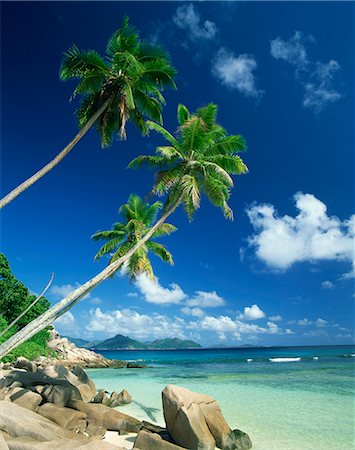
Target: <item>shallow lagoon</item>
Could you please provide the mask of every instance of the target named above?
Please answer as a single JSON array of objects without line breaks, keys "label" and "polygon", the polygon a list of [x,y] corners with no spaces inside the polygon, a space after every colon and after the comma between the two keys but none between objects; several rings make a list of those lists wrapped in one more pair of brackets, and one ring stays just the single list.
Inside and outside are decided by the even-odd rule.
[{"label": "shallow lagoon", "polygon": [[98,387],[109,391],[127,389],[133,397],[134,402],[119,409],[138,418],[163,423],[161,392],[167,383],[177,384],[192,390],[209,394],[217,399],[228,422],[232,428],[238,427],[250,435],[255,450],[348,450],[354,447],[355,347],[348,346],[326,347],[290,347],[246,349],[161,351],[132,351],[102,352],[106,357],[140,362],[151,366],[146,369],[90,369],[90,376]]}]

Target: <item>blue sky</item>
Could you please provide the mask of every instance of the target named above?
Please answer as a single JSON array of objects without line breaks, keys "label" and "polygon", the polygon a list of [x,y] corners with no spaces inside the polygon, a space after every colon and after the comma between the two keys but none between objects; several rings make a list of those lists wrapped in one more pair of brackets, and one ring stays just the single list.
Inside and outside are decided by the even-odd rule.
[{"label": "blue sky", "polygon": [[[75,104],[68,102],[74,84],[59,82],[58,71],[63,51],[73,43],[103,52],[108,38],[118,28],[125,13],[146,39],[165,45],[178,72],[177,91],[166,92],[165,127],[175,131],[177,103],[185,103],[191,111],[211,101],[219,105],[218,121],[232,134],[242,134],[248,142],[248,151],[242,155],[250,174],[237,178],[231,200],[236,220],[228,223],[220,212],[204,201],[191,224],[180,210],[170,218],[179,230],[163,242],[175,256],[173,268],[153,259],[157,282],[153,284],[143,276],[133,285],[122,275],[106,281],[55,324],[62,333],[89,339],[106,338],[120,332],[145,341],[163,337],[191,338],[205,345],[300,345],[353,343],[354,320],[354,215],[354,4],[350,2],[193,2],[81,2],[39,3],[2,2],[1,160],[2,190],[4,194],[45,164],[71,140],[77,130],[74,115]],[[128,162],[139,154],[151,153],[163,142],[156,134],[144,139],[129,125],[127,142],[117,140],[109,149],[101,150],[98,136],[91,130],[67,158],[49,174],[3,210],[1,222],[1,244],[17,277],[35,292],[41,291],[53,271],[56,277],[47,298],[54,302],[100,271],[108,261],[93,262],[98,246],[89,236],[118,220],[118,209],[132,191],[144,197],[151,187],[153,174],[146,170],[126,170]]]}]

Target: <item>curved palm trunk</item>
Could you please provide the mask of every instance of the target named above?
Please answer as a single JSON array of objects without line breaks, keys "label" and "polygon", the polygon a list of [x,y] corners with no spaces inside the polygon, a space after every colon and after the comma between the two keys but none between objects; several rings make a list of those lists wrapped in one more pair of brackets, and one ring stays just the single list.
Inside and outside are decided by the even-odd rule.
[{"label": "curved palm trunk", "polygon": [[0,345],[0,359],[12,350],[52,323],[56,319],[66,312],[93,289],[103,281],[109,277],[143,245],[154,233],[158,228],[175,210],[181,202],[181,196],[176,203],[165,213],[161,217],[146,235],[129,251],[123,256],[108,266],[97,275],[75,290],[40,316],[35,319],[6,341]]},{"label": "curved palm trunk", "polygon": [[87,132],[108,106],[111,99],[108,99],[97,111],[77,134],[71,142],[52,160],[41,169],[29,178],[22,183],[16,188],[9,193],[0,200],[0,209],[5,206],[13,200],[19,195],[42,177],[57,165],[72,149],[77,143]]}]

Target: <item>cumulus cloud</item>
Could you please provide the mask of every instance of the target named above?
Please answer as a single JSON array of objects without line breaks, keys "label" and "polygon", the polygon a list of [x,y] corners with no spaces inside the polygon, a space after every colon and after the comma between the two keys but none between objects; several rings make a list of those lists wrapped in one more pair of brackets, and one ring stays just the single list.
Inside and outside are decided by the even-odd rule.
[{"label": "cumulus cloud", "polygon": [[228,335],[232,334],[235,339],[240,340],[243,334],[249,335],[266,334],[289,334],[293,333],[291,329],[283,330],[276,323],[269,321],[267,322],[266,326],[261,326],[243,322],[237,319],[234,320],[228,316],[222,315],[218,317],[208,316],[204,317],[201,321],[193,324],[194,329],[214,331],[218,334],[220,339],[224,340]]},{"label": "cumulus cloud", "polygon": [[197,317],[202,317],[206,314],[205,313],[201,308],[196,307],[192,308],[188,307],[183,307],[182,309],[181,307],[181,312],[185,315],[187,315]]},{"label": "cumulus cloud", "polygon": [[186,31],[188,35],[191,40],[209,40],[214,38],[217,32],[217,28],[214,22],[206,20],[202,23],[200,15],[196,9],[195,9],[194,5],[190,3],[178,7],[173,17],[174,23],[181,29]]},{"label": "cumulus cloud", "polygon": [[282,316],[280,315],[272,315],[274,316],[269,316],[269,320],[274,322],[281,321],[282,321]]},{"label": "cumulus cloud", "polygon": [[307,42],[316,42],[312,36],[305,37],[301,32],[296,31],[293,37],[286,41],[278,37],[271,41],[270,48],[271,54],[274,58],[284,60],[294,67],[296,80],[302,85],[304,91],[303,102],[303,106],[311,110],[316,113],[320,113],[324,107],[331,103],[339,100],[343,96],[333,86],[335,77],[341,68],[337,61],[331,59],[328,63],[323,63],[319,61],[313,61],[309,59],[306,47]]},{"label": "cumulus cloud", "polygon": [[221,48],[213,61],[212,72],[219,81],[229,89],[236,89],[246,96],[251,97],[259,97],[262,95],[262,91],[258,90],[254,73],[257,67],[257,63],[255,59],[252,55],[244,54],[237,56],[232,52],[224,48]]},{"label": "cumulus cloud", "polygon": [[50,292],[54,297],[59,298],[63,298],[70,294],[70,293],[81,285],[78,282],[73,285],[73,284],[53,285],[50,290]]},{"label": "cumulus cloud", "polygon": [[183,291],[179,285],[175,283],[170,284],[170,288],[165,288],[161,286],[158,279],[154,281],[150,279],[147,275],[143,273],[137,277],[136,281],[136,285],[143,295],[147,302],[157,304],[164,305],[179,304],[183,300],[187,298],[187,295]]},{"label": "cumulus cloud", "polygon": [[238,316],[239,319],[250,320],[256,320],[261,319],[265,317],[265,313],[260,309],[258,305],[255,304],[250,307],[245,307],[243,313]]},{"label": "cumulus cloud", "polygon": [[225,303],[224,299],[218,295],[215,291],[210,292],[200,291],[196,291],[195,295],[191,299],[187,300],[186,304],[190,307],[198,307],[203,308],[218,307],[223,306]]},{"label": "cumulus cloud", "polygon": [[184,339],[185,335],[183,331],[185,324],[184,320],[178,317],[170,318],[164,315],[156,313],[150,314],[141,314],[131,309],[126,309],[103,312],[100,308],[96,308],[89,311],[90,320],[85,329],[90,332],[98,332],[112,335],[119,334],[128,335],[136,339],[150,339],[172,337],[176,337]]},{"label": "cumulus cloud", "polygon": [[334,287],[334,283],[330,282],[332,281],[327,280],[321,283],[322,288],[327,289],[333,289]]},{"label": "cumulus cloud", "polygon": [[313,324],[313,321],[308,320],[310,319],[305,318],[300,320],[296,323],[300,326],[308,326]]},{"label": "cumulus cloud", "polygon": [[53,324],[58,332],[62,335],[67,335],[71,337],[79,337],[80,335],[80,331],[79,333],[80,328],[73,314],[69,311],[68,311],[54,321]]},{"label": "cumulus cloud", "polygon": [[321,328],[327,325],[328,323],[329,322],[323,319],[319,318],[315,321],[316,326],[319,328]]},{"label": "cumulus cloud", "polygon": [[296,207],[300,212],[295,218],[288,215],[279,217],[274,206],[269,204],[254,204],[247,211],[248,217],[256,232],[253,236],[249,237],[249,245],[255,249],[257,257],[273,269],[286,270],[296,263],[307,261],[314,262],[318,261],[329,260],[353,262],[354,258],[354,215],[349,220],[341,221],[338,217],[328,215],[326,205],[311,194],[297,193],[294,197]]}]

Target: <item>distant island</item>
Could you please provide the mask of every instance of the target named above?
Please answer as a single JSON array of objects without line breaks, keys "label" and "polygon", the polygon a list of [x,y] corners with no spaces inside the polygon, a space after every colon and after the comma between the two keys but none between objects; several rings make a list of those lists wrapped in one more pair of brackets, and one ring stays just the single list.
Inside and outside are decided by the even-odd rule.
[{"label": "distant island", "polygon": [[64,336],[70,341],[79,347],[86,348],[92,350],[148,350],[152,349],[157,350],[165,350],[172,349],[170,350],[183,349],[193,349],[202,348],[201,345],[191,340],[183,340],[176,338],[157,339],[149,343],[143,343],[120,334],[118,334],[112,338],[102,341],[88,341],[83,339]]}]

